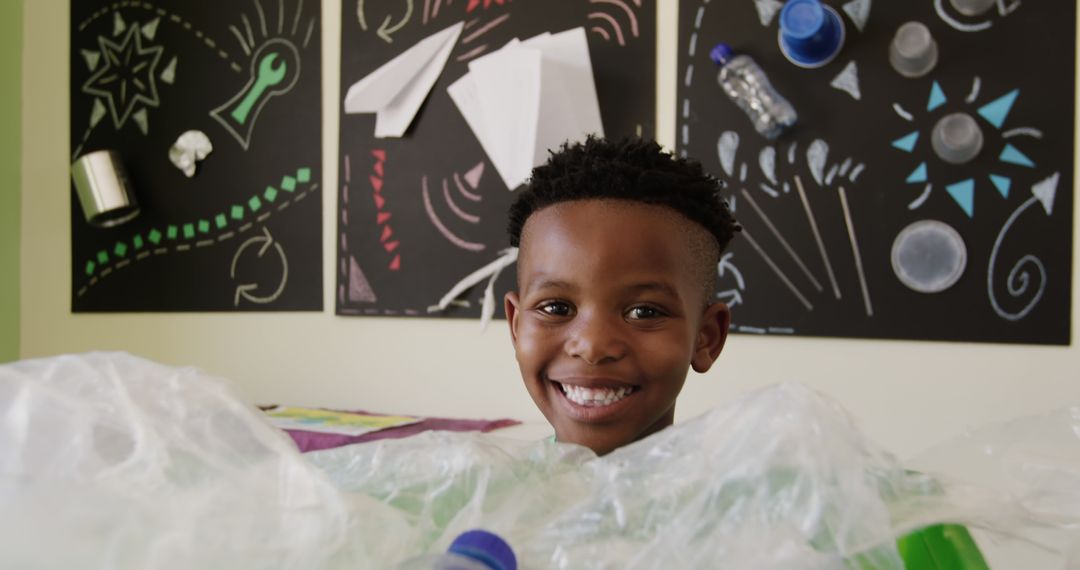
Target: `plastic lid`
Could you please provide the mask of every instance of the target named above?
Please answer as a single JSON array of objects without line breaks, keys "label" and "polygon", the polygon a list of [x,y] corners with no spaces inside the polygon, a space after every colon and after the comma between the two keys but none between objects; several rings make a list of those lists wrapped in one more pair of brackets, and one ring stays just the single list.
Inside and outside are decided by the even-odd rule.
[{"label": "plastic lid", "polygon": [[517,570],[516,558],[511,548],[502,538],[495,534],[481,529],[466,531],[458,536],[448,548],[448,552],[472,559],[487,565],[493,570]]},{"label": "plastic lid", "polygon": [[710,59],[716,64],[722,66],[726,64],[734,55],[732,48],[727,44],[722,42],[715,45],[710,52]]}]

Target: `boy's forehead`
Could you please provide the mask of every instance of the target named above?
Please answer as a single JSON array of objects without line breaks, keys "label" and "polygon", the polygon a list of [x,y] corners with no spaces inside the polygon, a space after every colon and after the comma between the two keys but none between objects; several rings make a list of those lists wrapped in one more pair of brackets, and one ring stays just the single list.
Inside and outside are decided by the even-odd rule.
[{"label": "boy's forehead", "polygon": [[[688,262],[684,258],[693,246],[689,242],[694,231],[707,232],[677,212],[667,207],[628,201],[604,199],[563,202],[536,211],[528,220],[523,228],[519,264],[532,265],[538,262],[543,266],[571,259],[610,260],[633,258],[659,266],[669,266]],[[568,248],[579,248],[586,251],[573,252]]]},{"label": "boy's forehead", "polygon": [[600,199],[589,199],[560,202],[537,210],[528,218],[522,229],[520,243],[523,250],[528,249],[531,238],[550,239],[550,234],[557,232],[572,232],[584,234],[598,233],[613,226],[621,232],[645,232],[651,234],[654,240],[664,238],[678,241],[711,235],[706,229],[676,210],[666,206],[628,200],[604,198]]}]

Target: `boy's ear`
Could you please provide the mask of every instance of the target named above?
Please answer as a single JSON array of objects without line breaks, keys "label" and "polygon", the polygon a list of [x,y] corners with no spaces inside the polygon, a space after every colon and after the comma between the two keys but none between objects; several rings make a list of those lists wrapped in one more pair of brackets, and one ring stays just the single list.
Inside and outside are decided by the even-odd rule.
[{"label": "boy's ear", "polygon": [[507,321],[510,328],[511,339],[516,348],[517,340],[517,321],[519,314],[518,308],[519,302],[517,292],[511,291],[504,296],[504,309]]},{"label": "boy's ear", "polygon": [[725,343],[730,323],[730,314],[727,304],[718,302],[708,306],[704,312],[698,333],[694,352],[692,357],[691,364],[694,370],[699,373],[707,372],[720,354]]}]

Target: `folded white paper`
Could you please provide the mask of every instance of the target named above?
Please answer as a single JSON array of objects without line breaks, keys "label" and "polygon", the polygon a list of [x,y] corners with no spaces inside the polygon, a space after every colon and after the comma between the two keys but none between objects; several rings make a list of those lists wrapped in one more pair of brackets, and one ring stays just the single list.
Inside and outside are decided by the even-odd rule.
[{"label": "folded white paper", "polygon": [[514,40],[501,49],[470,62],[469,72],[448,88],[449,94],[508,188],[514,190],[529,178],[532,168],[545,162],[549,150],[556,149],[564,142],[582,140],[589,134],[604,135],[584,27],[555,34],[545,33],[522,42]]},{"label": "folded white paper", "polygon": [[460,22],[421,41],[351,86],[345,96],[344,107],[346,113],[376,113],[375,137],[379,138],[398,137],[403,136],[441,73],[457,41],[464,24]]}]

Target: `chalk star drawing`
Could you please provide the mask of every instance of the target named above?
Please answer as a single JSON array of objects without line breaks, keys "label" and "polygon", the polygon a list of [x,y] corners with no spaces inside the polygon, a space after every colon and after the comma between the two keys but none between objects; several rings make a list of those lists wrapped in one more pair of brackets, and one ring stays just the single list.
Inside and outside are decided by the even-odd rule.
[{"label": "chalk star drawing", "polygon": [[[139,105],[144,105],[140,112],[149,107],[157,108],[160,104],[155,75],[163,50],[162,46],[144,47],[139,27],[130,26],[119,45],[100,35],[98,39],[104,64],[85,83],[82,89],[84,93],[104,98],[116,129],[121,128]],[[148,129],[143,121],[139,121],[141,130],[146,134]]]}]

